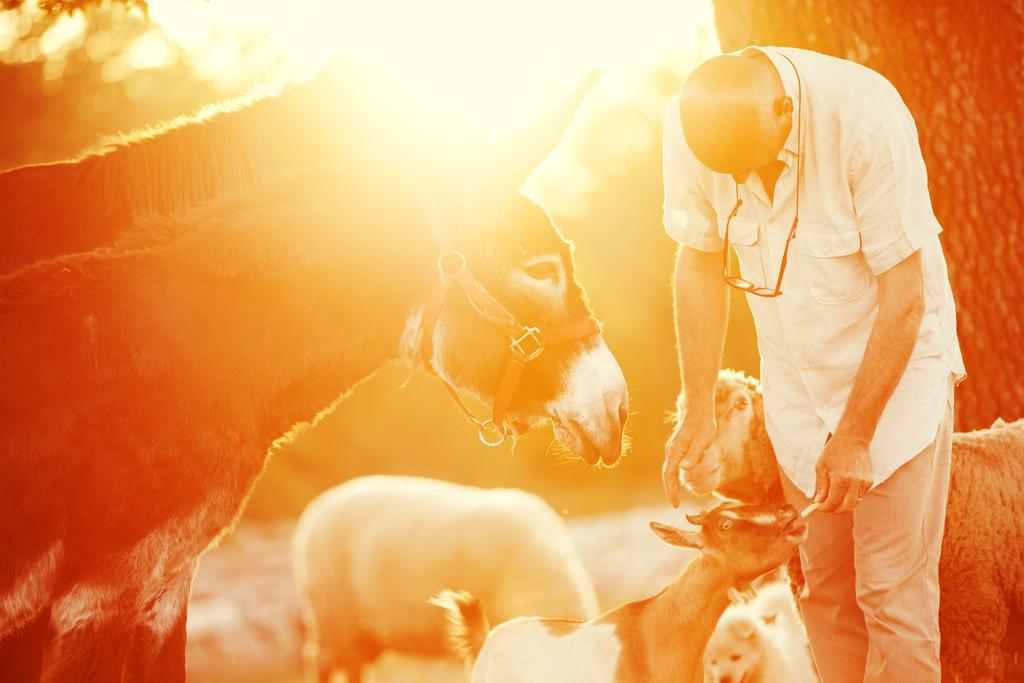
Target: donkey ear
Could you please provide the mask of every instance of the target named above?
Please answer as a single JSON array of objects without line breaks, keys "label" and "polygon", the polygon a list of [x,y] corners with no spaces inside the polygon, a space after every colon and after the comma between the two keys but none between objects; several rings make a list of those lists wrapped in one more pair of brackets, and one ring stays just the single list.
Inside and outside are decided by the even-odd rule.
[{"label": "donkey ear", "polygon": [[692,548],[700,550],[704,547],[699,532],[695,532],[685,531],[677,528],[652,521],[649,526],[655,534],[663,541],[672,546]]},{"label": "donkey ear", "polygon": [[502,167],[490,180],[496,187],[506,190],[510,188],[517,189],[522,185],[530,174],[555,148],[568,128],[581,104],[601,75],[597,69],[593,69],[584,76],[571,94],[557,106],[547,112],[500,143],[492,150],[493,158]]}]

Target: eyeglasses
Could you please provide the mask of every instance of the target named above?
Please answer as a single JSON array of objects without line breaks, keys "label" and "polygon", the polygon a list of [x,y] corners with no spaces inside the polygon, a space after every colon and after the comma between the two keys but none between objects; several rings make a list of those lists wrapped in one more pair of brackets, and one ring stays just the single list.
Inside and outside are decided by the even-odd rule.
[{"label": "eyeglasses", "polygon": [[[738,186],[737,189],[737,202],[727,218],[724,236],[723,255],[723,279],[725,283],[732,287],[753,295],[768,298],[774,298],[782,295],[781,285],[786,267],[791,240],[795,234],[798,222],[798,208],[785,243],[779,274],[774,288],[762,287],[739,276],[732,275],[729,253],[729,232],[731,221],[738,211],[743,202],[738,196]],[[799,176],[797,182],[797,203],[799,191]]]},{"label": "eyeglasses", "polygon": [[799,219],[799,202],[803,160],[802,137],[802,83],[795,65],[786,55],[778,53],[790,63],[796,73],[798,89],[797,130],[797,147],[795,203],[794,218],[783,250],[779,274],[774,288],[762,287],[748,280],[731,274],[729,251],[729,230],[731,222],[744,202],[739,196],[738,184],[736,184],[736,203],[727,218],[724,235],[723,256],[723,279],[726,284],[747,293],[766,298],[775,298],[782,294],[781,285],[786,267],[789,247],[796,231]]}]

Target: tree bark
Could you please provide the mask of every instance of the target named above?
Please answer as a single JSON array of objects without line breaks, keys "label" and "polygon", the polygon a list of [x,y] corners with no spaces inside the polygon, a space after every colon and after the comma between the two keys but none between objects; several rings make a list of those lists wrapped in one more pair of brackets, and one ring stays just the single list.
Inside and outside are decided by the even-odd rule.
[{"label": "tree bark", "polygon": [[896,86],[915,118],[927,168],[933,207],[944,229],[942,238],[957,306],[959,335],[969,377],[958,389],[956,406],[958,431],[989,426],[997,416],[1010,420],[1024,416],[1024,355],[1021,336],[1024,307],[1024,195],[1019,184],[1024,174],[1024,4],[1021,0],[990,0],[977,4],[949,0],[789,0],[768,3],[760,0],[714,0],[717,29],[723,51],[733,51],[750,44],[800,47],[856,61],[880,72]]}]

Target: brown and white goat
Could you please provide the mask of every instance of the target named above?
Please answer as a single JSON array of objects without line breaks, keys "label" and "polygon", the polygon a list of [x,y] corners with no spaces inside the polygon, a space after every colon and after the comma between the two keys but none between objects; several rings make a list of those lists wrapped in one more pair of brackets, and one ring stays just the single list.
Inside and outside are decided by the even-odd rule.
[{"label": "brown and white goat", "polygon": [[[941,651],[943,680],[958,681],[1021,680],[1024,675],[1024,548],[1024,492],[1020,483],[1024,478],[1024,419],[1008,424],[1000,420],[989,429],[954,434],[946,522],[939,564]],[[774,450],[764,426],[763,399],[758,381],[740,373],[722,370],[716,388],[716,411],[718,434],[699,469],[684,471],[684,481],[694,490],[748,503],[781,504],[783,497]],[[787,565],[795,594],[799,595],[805,585],[798,555]]]},{"label": "brown and white goat", "polygon": [[789,505],[753,506],[724,503],[713,510],[686,517],[701,529],[692,532],[653,522],[651,528],[667,544],[701,551],[674,582],[653,597],[621,605],[590,621],[518,617],[488,632],[479,601],[467,593],[447,591],[435,600],[449,611],[453,650],[464,654],[472,667],[472,683],[637,683],[701,683],[703,679],[702,653],[733,592],[749,590],[751,581],[786,562],[806,536],[806,526],[796,510]]}]

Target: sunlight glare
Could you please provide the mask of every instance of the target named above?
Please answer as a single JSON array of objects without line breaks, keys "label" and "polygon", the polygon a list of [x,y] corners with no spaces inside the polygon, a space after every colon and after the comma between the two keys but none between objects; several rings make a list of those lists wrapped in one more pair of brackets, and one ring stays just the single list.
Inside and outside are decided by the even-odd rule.
[{"label": "sunlight glare", "polygon": [[502,136],[523,123],[545,105],[565,94],[588,68],[599,67],[604,74],[600,89],[627,87],[636,68],[678,62],[692,50],[695,34],[714,35],[710,2],[698,0],[639,0],[629,3],[594,3],[583,0],[523,0],[513,4],[475,0],[332,2],[328,0],[301,0],[283,5],[272,0],[218,0],[208,3],[150,0],[150,16],[206,75],[218,69],[228,73],[227,62],[240,44],[250,45],[246,37],[263,36],[260,53],[265,61],[275,54],[284,55],[291,70],[312,70],[335,56],[354,64],[366,64],[383,73],[392,74],[392,83],[431,101],[460,109],[491,136]]}]

